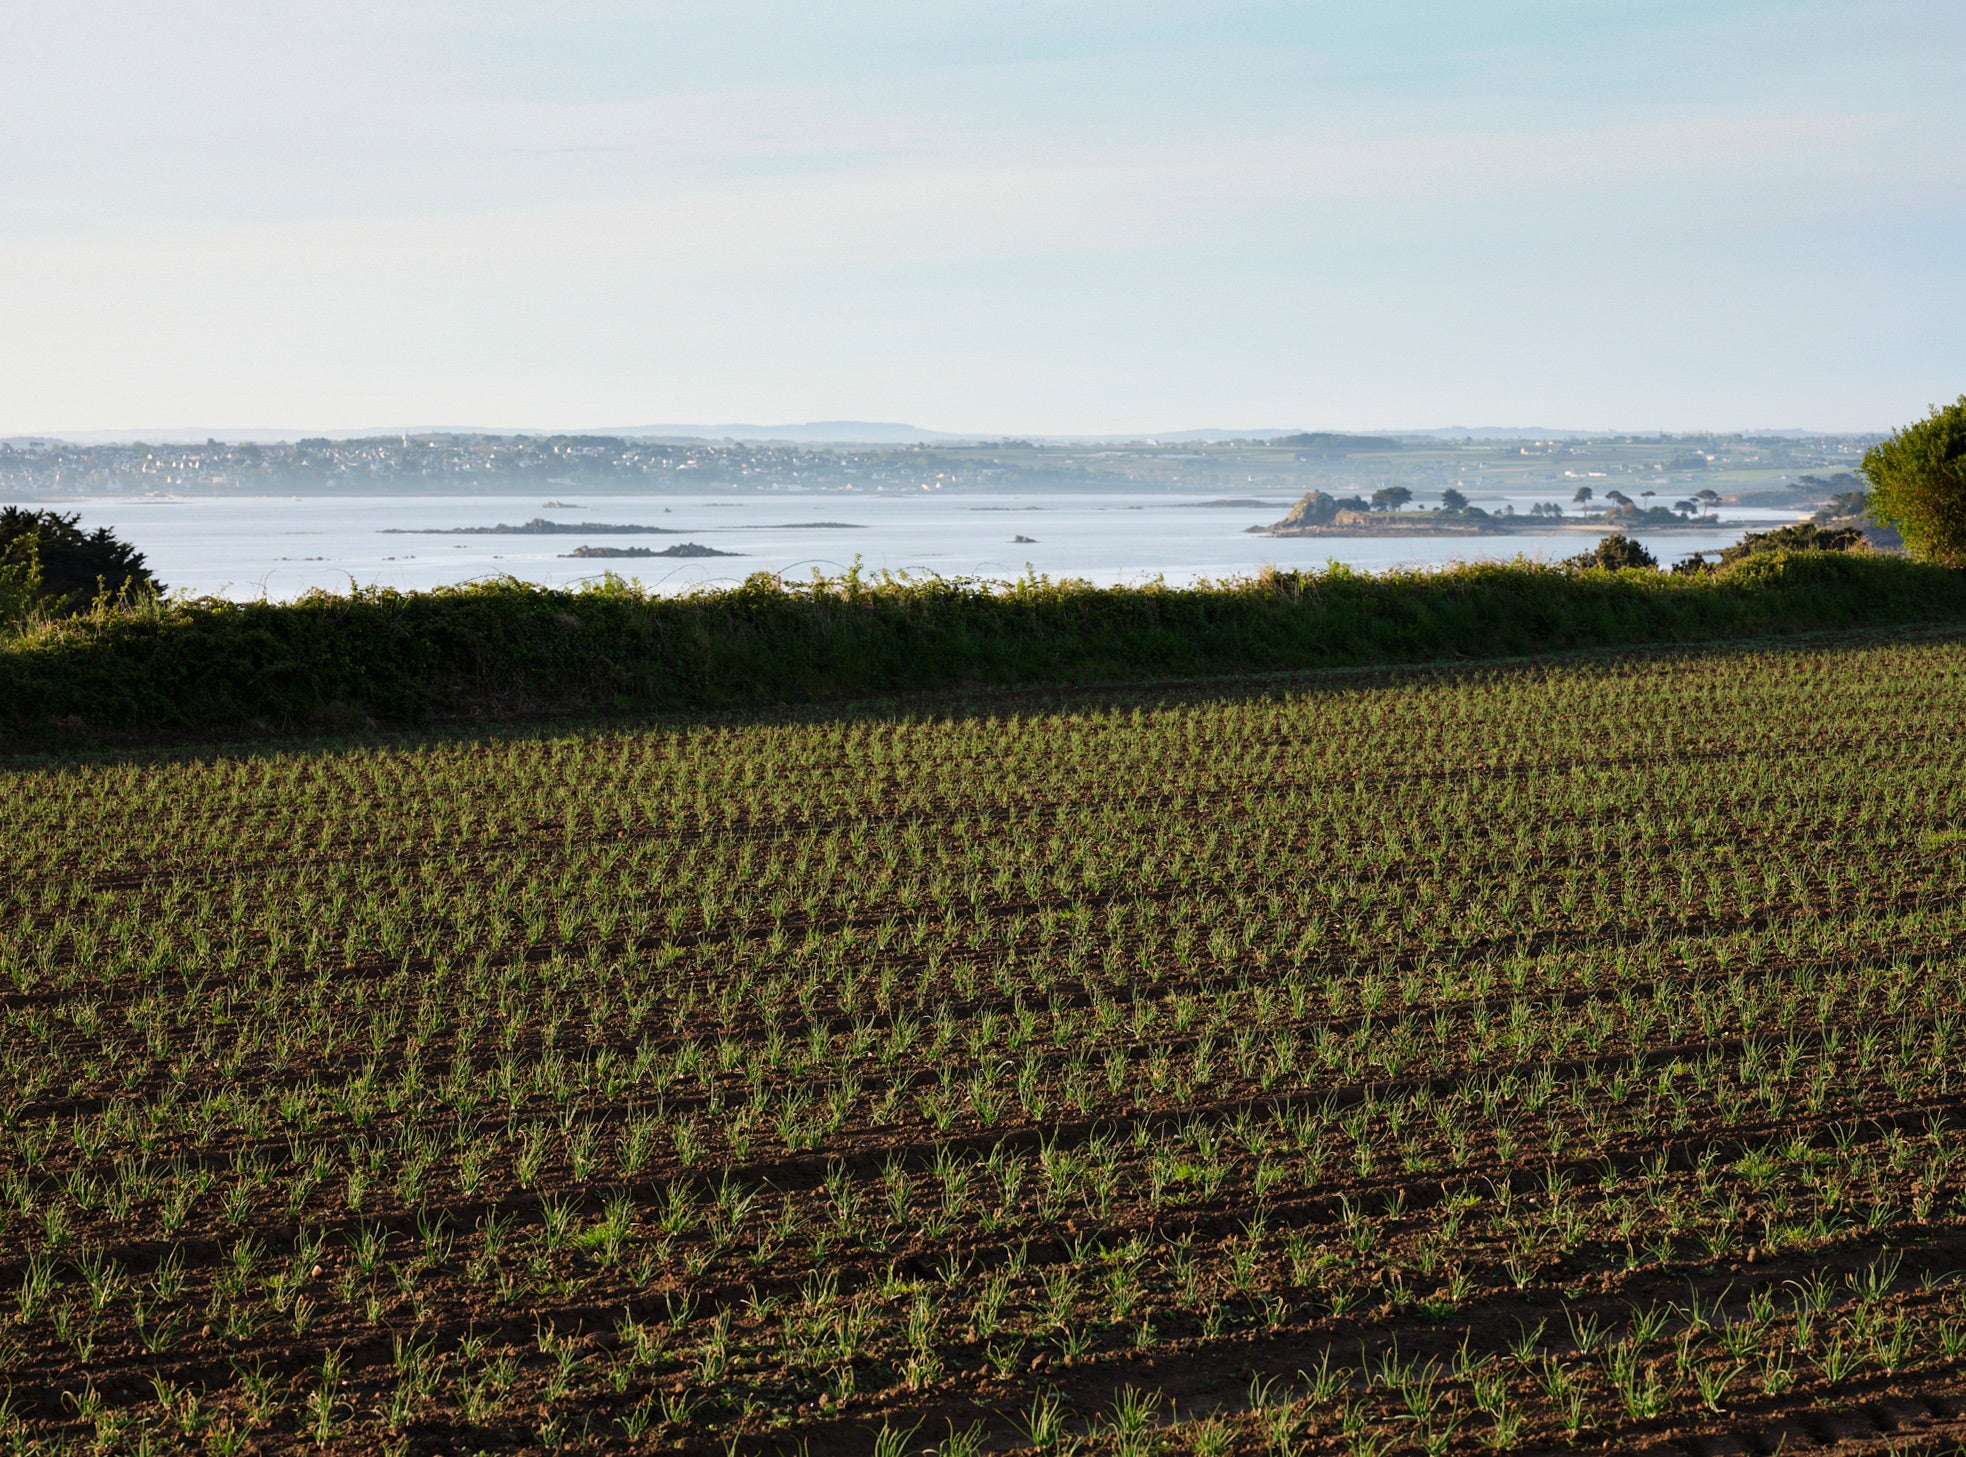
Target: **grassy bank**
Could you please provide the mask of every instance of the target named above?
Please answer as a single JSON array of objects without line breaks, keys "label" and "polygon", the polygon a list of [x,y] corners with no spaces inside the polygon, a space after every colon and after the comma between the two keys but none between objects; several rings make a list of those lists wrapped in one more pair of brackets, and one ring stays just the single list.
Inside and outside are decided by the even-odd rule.
[{"label": "grassy bank", "polygon": [[968,582],[838,579],[794,585],[761,576],[731,590],[664,598],[615,581],[569,592],[505,581],[420,593],[374,590],[281,603],[161,602],[42,624],[0,647],[0,729],[33,738],[60,724],[96,730],[301,729],[465,716],[743,706],[984,683],[1065,682],[1379,664],[1966,619],[1966,575],[1889,557],[1774,552],[1710,575],[1585,571],[1512,563],[1368,576],[1339,567],[1196,588],[1103,588],[1035,580],[1003,588]]}]

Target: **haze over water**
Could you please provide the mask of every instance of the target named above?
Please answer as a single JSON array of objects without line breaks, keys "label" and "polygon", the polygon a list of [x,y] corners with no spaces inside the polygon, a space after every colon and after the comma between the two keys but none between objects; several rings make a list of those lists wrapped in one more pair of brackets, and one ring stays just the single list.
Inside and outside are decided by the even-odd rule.
[{"label": "haze over water", "polygon": [[[859,559],[864,571],[1011,579],[1030,572],[1107,584],[1163,578],[1171,585],[1254,574],[1265,565],[1308,569],[1334,560],[1372,571],[1461,560],[1558,559],[1590,549],[1596,535],[1562,530],[1486,537],[1378,538],[1273,538],[1246,531],[1282,517],[1292,498],[1266,492],[1263,506],[1209,506],[1220,492],[1094,491],[893,492],[762,490],[695,495],[602,491],[553,495],[431,493],[87,497],[57,503],[91,528],[105,524],[136,545],[169,588],[236,599],[290,599],[313,587],[342,593],[353,585],[419,589],[507,575],[551,586],[597,579],[610,570],[664,593],[734,584],[752,572],[839,575]],[[584,533],[541,535],[398,534],[533,520],[656,526],[676,535]],[[1737,541],[1744,528],[1635,533],[1664,562]],[[665,548],[690,542],[737,555],[713,558],[568,559],[577,546]],[[1724,520],[1762,525],[1795,519],[1798,513],[1727,506]],[[1558,495],[1483,497],[1492,510],[1509,501],[1520,512]]]}]

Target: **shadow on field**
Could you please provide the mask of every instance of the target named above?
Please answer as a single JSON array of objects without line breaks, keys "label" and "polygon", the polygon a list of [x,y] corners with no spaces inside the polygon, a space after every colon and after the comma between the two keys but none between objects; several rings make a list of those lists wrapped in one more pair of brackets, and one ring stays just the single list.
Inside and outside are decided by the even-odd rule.
[{"label": "shadow on field", "polygon": [[305,754],[544,742],[566,738],[697,732],[776,726],[927,724],[1093,713],[1160,712],[1181,708],[1274,702],[1311,695],[1456,684],[1509,685],[1557,676],[1626,673],[1747,656],[1797,658],[1863,651],[1885,645],[1966,642],[1966,626],[1945,624],[1811,633],[1699,643],[1606,648],[1382,666],[1153,678],[1078,685],[965,684],[953,688],[877,694],[816,703],[684,712],[478,714],[435,719],[413,727],[379,725],[356,711],[329,714],[309,732],[252,726],[226,731],[97,729],[74,720],[33,735],[0,733],[0,766],[22,771],[89,762],[127,763],[249,760]]}]

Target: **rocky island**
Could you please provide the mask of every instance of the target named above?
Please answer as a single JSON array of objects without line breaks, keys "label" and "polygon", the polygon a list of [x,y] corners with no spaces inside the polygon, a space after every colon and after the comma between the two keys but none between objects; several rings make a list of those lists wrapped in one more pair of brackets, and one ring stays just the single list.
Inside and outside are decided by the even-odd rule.
[{"label": "rocky island", "polygon": [[597,559],[734,557],[742,554],[724,551],[696,543],[680,543],[660,550],[644,547],[581,546],[570,552],[561,554],[562,558]]},{"label": "rocky island", "polygon": [[[1370,501],[1362,497],[1336,497],[1315,489],[1299,499],[1284,518],[1269,525],[1248,528],[1252,533],[1276,536],[1325,536],[1484,535],[1509,531],[1502,519],[1464,503],[1458,507],[1404,514],[1396,508],[1405,502],[1391,503],[1382,499],[1393,493],[1381,490]],[[1410,492],[1398,492],[1410,500]]]},{"label": "rocky island", "polygon": [[1615,489],[1605,495],[1606,506],[1568,517],[1556,502],[1543,503],[1520,515],[1511,508],[1495,513],[1473,504],[1455,488],[1443,491],[1441,506],[1408,512],[1401,510],[1413,497],[1403,486],[1378,489],[1369,499],[1361,496],[1336,497],[1317,489],[1302,496],[1286,516],[1276,522],[1247,528],[1248,533],[1281,537],[1440,536],[1472,536],[1551,531],[1616,532],[1724,528],[1731,524],[1707,514],[1719,500],[1704,491],[1669,508],[1642,506]]}]

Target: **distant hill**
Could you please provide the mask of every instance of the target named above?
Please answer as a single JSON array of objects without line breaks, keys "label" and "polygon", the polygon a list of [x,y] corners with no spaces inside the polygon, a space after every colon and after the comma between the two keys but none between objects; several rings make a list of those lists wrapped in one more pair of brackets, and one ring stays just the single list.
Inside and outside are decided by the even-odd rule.
[{"label": "distant hill", "polygon": [[1327,432],[1301,432],[1275,437],[1268,442],[1272,445],[1320,454],[1347,454],[1360,452],[1397,450],[1401,448],[1401,442],[1386,437],[1344,434]]},{"label": "distant hill", "polygon": [[1485,426],[1451,426],[1398,430],[1400,436],[1452,441],[1469,439],[1484,442],[1524,440],[1582,440],[1631,433],[1617,430],[1587,430],[1526,426],[1507,427]]},{"label": "distant hill", "polygon": [[896,422],[818,421],[799,424],[765,425],[745,423],[703,424],[656,424],[595,431],[590,433],[628,438],[643,437],[808,443],[901,444],[958,441],[996,437],[941,432]]}]

